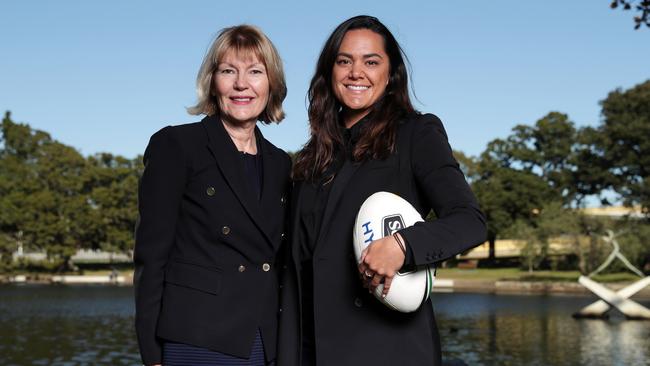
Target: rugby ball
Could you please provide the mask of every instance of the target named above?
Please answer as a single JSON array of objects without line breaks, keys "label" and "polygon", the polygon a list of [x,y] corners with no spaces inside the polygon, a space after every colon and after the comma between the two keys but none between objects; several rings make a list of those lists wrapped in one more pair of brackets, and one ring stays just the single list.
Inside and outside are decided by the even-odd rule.
[{"label": "rugby ball", "polygon": [[[413,225],[417,222],[425,221],[409,202],[394,194],[387,192],[376,192],[366,199],[360,208],[356,218],[353,233],[353,242],[357,263],[360,259],[361,253],[372,241],[391,235],[399,230]],[[398,272],[393,279],[390,289],[386,297],[382,297],[383,284],[378,285],[373,295],[381,302],[393,310],[407,313],[417,310],[429,297],[435,276],[435,267],[429,265],[419,266],[414,271],[403,273]]]}]

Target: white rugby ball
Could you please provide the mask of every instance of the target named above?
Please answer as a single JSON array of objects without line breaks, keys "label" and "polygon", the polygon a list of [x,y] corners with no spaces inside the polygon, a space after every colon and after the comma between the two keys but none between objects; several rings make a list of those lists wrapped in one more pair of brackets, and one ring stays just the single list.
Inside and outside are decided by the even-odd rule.
[{"label": "white rugby ball", "polygon": [[[386,192],[376,192],[366,199],[359,210],[353,230],[353,239],[355,255],[358,263],[362,251],[373,241],[391,235],[401,229],[412,226],[417,222],[424,221],[412,205],[407,201],[392,193]],[[381,296],[383,291],[383,284],[378,285],[374,293],[376,298],[390,308],[394,310],[407,313],[417,310],[429,297],[435,276],[435,270],[433,266],[426,265],[417,267],[415,271],[404,273],[398,272],[393,279],[389,292],[385,298]]]}]

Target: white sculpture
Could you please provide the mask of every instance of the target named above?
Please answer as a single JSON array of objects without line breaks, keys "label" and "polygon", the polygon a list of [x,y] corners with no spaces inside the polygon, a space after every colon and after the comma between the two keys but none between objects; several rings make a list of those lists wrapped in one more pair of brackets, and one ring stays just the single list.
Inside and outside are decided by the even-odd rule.
[{"label": "white sculpture", "polygon": [[[629,299],[630,297],[650,284],[650,276],[645,277],[643,273],[631,264],[623,255],[612,231],[608,230],[604,239],[611,244],[614,248],[612,252],[601,266],[587,276],[580,276],[578,282],[602,299],[583,308],[572,316],[579,318],[586,317],[605,317],[607,312],[613,307],[617,309],[629,319],[650,319],[650,309],[647,308]],[[615,292],[589,278],[604,270],[616,257],[620,260],[633,272],[641,277],[641,279]]]}]

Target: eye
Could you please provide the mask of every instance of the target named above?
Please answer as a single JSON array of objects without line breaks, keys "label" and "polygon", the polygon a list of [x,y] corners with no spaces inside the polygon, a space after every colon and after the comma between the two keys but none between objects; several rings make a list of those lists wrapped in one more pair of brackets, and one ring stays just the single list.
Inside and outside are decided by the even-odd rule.
[{"label": "eye", "polygon": [[217,71],[221,74],[234,74],[235,72],[235,70],[231,68],[221,68]]},{"label": "eye", "polygon": [[375,60],[369,60],[365,63],[370,66],[374,66],[379,65],[379,62]]},{"label": "eye", "polygon": [[252,69],[250,72],[253,74],[259,75],[264,74],[263,70],[257,69]]},{"label": "eye", "polygon": [[340,58],[342,59],[337,59],[336,62],[337,65],[347,65],[351,64],[351,62],[350,60],[345,58]]}]

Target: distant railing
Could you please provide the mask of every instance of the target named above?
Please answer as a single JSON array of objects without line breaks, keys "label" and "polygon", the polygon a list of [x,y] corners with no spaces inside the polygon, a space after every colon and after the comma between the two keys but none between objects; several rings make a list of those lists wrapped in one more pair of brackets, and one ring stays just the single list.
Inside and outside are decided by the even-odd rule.
[{"label": "distant railing", "polygon": [[[82,249],[77,251],[76,254],[71,257],[72,262],[77,263],[95,263],[99,264],[120,263],[132,263],[132,255],[130,254],[110,252],[95,250]],[[47,259],[47,255],[45,251],[33,252],[23,252],[22,250],[18,250],[13,253],[13,260],[16,261],[22,258],[31,261],[42,261]]]}]

